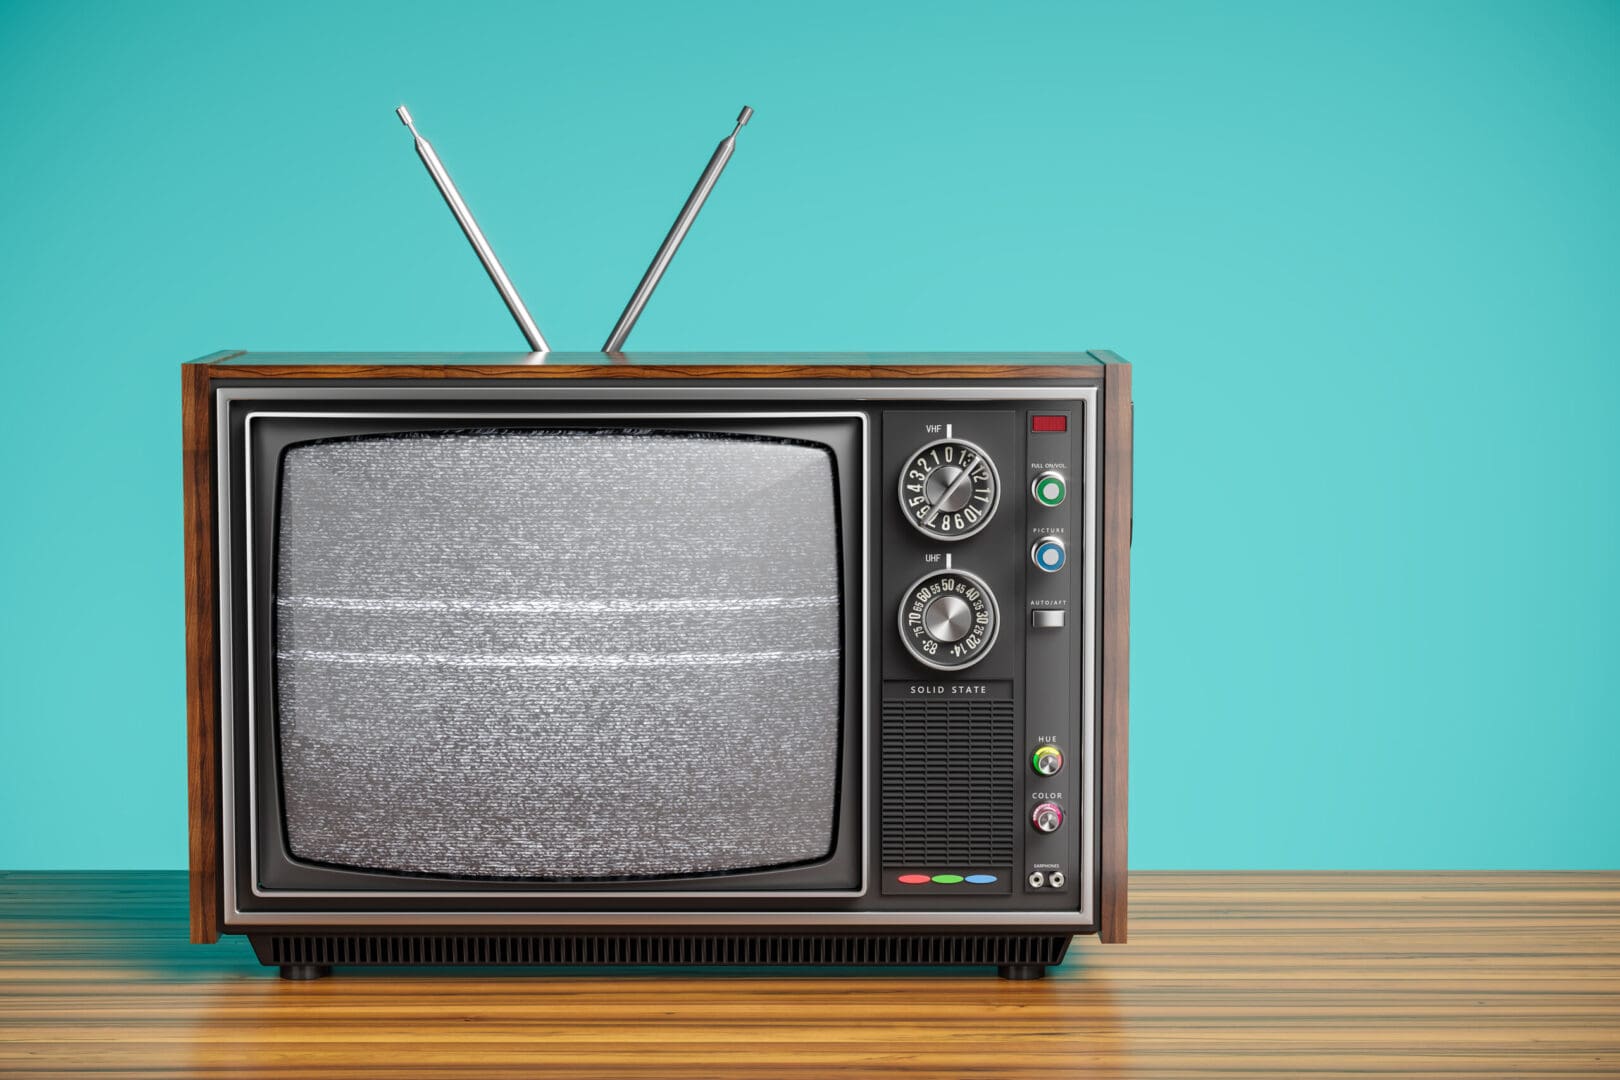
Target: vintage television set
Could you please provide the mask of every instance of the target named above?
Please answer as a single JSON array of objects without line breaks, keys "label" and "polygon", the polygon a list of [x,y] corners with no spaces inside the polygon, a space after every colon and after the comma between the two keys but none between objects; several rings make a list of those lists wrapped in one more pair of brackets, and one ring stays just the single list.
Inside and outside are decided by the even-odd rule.
[{"label": "vintage television set", "polygon": [[1061,960],[1074,934],[1125,940],[1127,676],[1132,417],[1128,366],[1104,352],[1036,355],[217,355],[183,366],[192,939],[246,933],[260,959],[296,979],[363,964],[989,964],[1008,977],[1034,977]]},{"label": "vintage television set", "polygon": [[732,154],[749,107],[720,142],[599,354],[552,353],[438,156],[401,105],[417,153],[530,346],[528,354],[386,355],[220,354],[183,366],[192,939],[246,933],[261,961],[302,980],[344,964],[992,964],[1007,978],[1039,977],[1080,933],[1126,939],[1126,773],[1132,408],[1128,367],[1109,352],[1000,355],[624,354],[625,340]]}]

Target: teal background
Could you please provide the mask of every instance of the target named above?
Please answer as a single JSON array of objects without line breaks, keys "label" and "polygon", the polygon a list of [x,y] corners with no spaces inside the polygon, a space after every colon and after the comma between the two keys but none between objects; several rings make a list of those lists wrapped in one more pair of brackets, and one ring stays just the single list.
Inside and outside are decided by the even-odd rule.
[{"label": "teal background", "polygon": [[0,3],[0,346],[4,370],[0,746],[0,867],[182,867],[185,858],[178,363],[218,349],[516,350],[521,342],[418,164],[391,109],[404,100],[450,166],[554,347],[597,348],[715,142],[745,101],[759,110],[731,166],[632,340],[641,349],[1116,349],[1136,364],[1138,478],[1134,580],[1133,863],[1139,867],[1620,867],[1620,577],[1616,574],[1620,303],[1620,4],[1431,2],[1413,4],[218,4]]}]

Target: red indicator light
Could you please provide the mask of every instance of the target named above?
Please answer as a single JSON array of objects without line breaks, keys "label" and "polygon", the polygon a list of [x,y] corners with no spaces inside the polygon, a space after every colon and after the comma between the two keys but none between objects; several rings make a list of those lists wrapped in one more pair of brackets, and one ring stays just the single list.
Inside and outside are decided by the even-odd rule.
[{"label": "red indicator light", "polygon": [[1067,432],[1068,417],[1064,415],[1033,415],[1031,421],[1031,430],[1035,432]]},{"label": "red indicator light", "polygon": [[929,883],[932,876],[924,874],[905,874],[899,876],[897,880],[902,884],[913,885]]}]

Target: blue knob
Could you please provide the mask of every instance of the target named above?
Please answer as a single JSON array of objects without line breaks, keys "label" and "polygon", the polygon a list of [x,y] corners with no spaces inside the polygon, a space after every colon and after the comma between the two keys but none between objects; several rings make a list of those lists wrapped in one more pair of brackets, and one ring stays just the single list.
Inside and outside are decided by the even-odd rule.
[{"label": "blue knob", "polygon": [[1056,572],[1062,568],[1066,560],[1066,550],[1063,541],[1055,537],[1042,537],[1032,548],[1032,560],[1039,569],[1046,572]]}]

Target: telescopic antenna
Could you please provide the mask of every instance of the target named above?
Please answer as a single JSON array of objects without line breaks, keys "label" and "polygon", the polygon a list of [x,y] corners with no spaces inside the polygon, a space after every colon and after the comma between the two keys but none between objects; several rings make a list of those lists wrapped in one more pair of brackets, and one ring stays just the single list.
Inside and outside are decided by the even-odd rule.
[{"label": "telescopic antenna", "polygon": [[664,273],[735,150],[737,134],[753,115],[752,108],[744,106],[739,115],[732,133],[720,142],[602,348],[604,353],[616,353],[620,351]]},{"label": "telescopic antenna", "polygon": [[401,120],[414,136],[416,151],[527,341],[532,351],[540,353],[550,352],[549,346],[527,310],[516,290],[432,146],[416,129],[409,110],[402,103],[396,111]]}]

